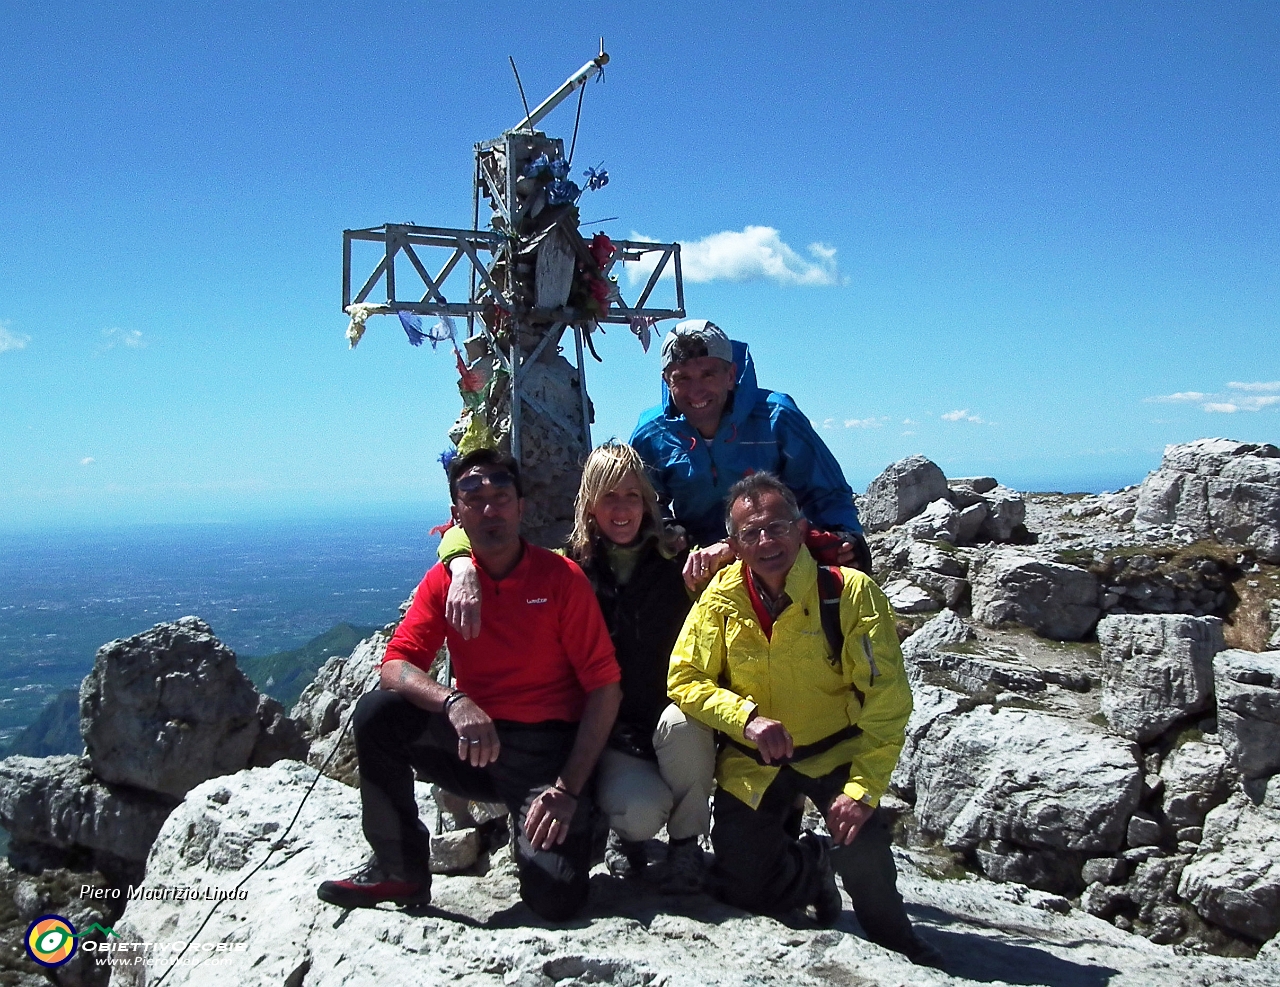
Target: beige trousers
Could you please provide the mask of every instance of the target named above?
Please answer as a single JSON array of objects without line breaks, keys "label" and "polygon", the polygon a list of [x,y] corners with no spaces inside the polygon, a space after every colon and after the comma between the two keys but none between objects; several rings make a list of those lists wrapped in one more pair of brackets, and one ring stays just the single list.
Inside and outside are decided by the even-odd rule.
[{"label": "beige trousers", "polygon": [[668,705],[652,735],[658,763],[607,748],[602,752],[598,764],[596,801],[608,817],[610,826],[622,839],[637,842],[653,838],[665,824],[672,841],[708,834],[710,826],[709,800],[713,792],[716,753],[713,732],[696,721],[689,719],[674,705]]}]

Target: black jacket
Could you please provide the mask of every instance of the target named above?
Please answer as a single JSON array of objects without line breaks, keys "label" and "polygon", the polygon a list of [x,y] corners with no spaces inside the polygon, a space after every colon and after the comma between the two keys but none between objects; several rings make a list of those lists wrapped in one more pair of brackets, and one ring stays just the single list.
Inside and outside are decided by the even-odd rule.
[{"label": "black jacket", "polygon": [[647,537],[630,580],[620,587],[610,566],[603,537],[598,542],[593,555],[579,564],[592,583],[616,651],[621,671],[622,702],[609,746],[639,756],[653,757],[652,736],[662,712],[670,701],[667,694],[667,674],[671,654],[691,604],[681,573],[687,552],[670,559],[663,557],[654,536]]}]

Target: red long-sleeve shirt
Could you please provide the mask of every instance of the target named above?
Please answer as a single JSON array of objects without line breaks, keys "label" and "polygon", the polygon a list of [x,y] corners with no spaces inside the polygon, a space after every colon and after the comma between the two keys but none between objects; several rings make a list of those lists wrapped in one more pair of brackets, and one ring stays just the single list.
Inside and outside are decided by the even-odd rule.
[{"label": "red long-sleeve shirt", "polygon": [[426,671],[443,643],[447,642],[457,683],[492,719],[531,723],[553,720],[577,722],[581,717],[587,693],[620,680],[620,671],[601,611],[587,578],[573,561],[526,542],[521,560],[505,578],[496,582],[477,564],[481,590],[481,630],[478,636],[466,642],[447,623],[444,613],[451,576],[442,563],[426,573],[409,610],[389,644],[383,661],[403,659]]}]

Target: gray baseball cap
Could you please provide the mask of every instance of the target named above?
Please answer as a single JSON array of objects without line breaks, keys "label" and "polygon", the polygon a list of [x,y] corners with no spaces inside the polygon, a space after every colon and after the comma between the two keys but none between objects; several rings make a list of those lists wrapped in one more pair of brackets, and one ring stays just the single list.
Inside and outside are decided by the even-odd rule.
[{"label": "gray baseball cap", "polygon": [[704,319],[690,319],[678,323],[664,338],[661,352],[662,370],[664,371],[674,364],[702,356],[714,357],[729,363],[733,362],[732,344],[726,334],[716,324]]}]

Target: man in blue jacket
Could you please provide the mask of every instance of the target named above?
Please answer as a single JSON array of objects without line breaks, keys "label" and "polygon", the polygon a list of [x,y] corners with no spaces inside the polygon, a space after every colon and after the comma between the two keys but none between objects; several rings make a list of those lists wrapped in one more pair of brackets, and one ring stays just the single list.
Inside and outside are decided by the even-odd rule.
[{"label": "man in blue jacket", "polygon": [[[662,346],[663,404],[642,414],[630,441],[645,462],[660,498],[667,502],[676,522],[684,526],[692,549],[686,569],[686,580],[698,586],[734,557],[725,540],[725,497],[729,488],[746,475],[765,470],[775,473],[795,494],[804,515],[817,532],[826,534],[830,552],[829,562],[871,570],[871,560],[849,487],[835,458],[790,396],[758,387],[753,360],[745,343],[730,340],[715,323],[695,318],[679,323],[666,337]],[[812,548],[821,551],[822,536]]]}]

